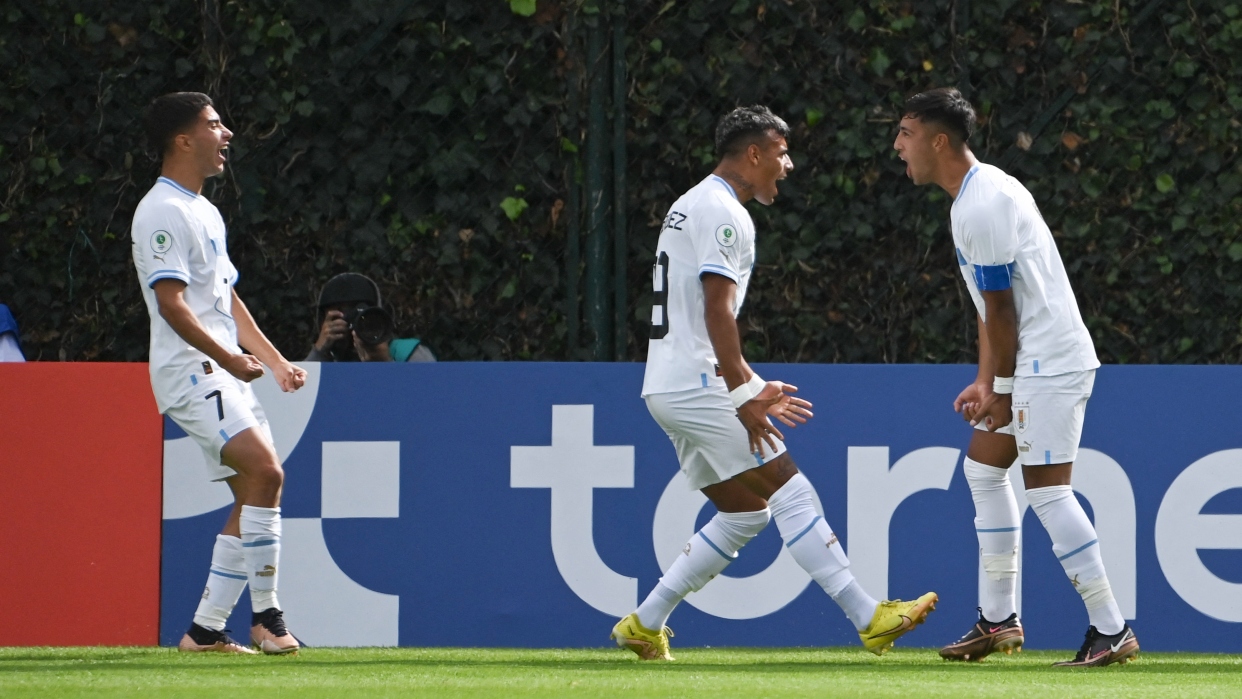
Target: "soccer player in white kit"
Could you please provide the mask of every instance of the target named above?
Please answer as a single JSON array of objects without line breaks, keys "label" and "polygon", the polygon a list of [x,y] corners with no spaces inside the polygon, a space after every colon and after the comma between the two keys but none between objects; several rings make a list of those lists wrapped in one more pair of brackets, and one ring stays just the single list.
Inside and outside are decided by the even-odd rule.
[{"label": "soccer player in white kit", "polygon": [[179,644],[180,651],[255,652],[225,636],[224,626],[244,587],[249,583],[253,610],[251,641],[261,651],[271,654],[295,653],[300,645],[286,628],[277,595],[281,528],[279,500],[284,477],[266,418],[248,382],[263,375],[265,363],[282,389],[294,392],[305,382],[306,372],[288,362],[263,334],[234,289],[239,274],[227,255],[225,226],[218,210],[201,192],[205,179],[223,173],[231,132],[222,124],[209,97],[199,93],[172,93],[156,99],[146,111],[146,130],[154,148],[162,155],[161,176],[137,206],[132,225],[132,254],[151,319],[150,374],[157,405],[203,448],[212,480],[224,480],[233,491],[236,501],[214,548],[207,584],[190,628]]},{"label": "soccer player in white kit", "polygon": [[653,417],[669,435],[690,488],[701,490],[717,508],[717,514],[695,534],[640,607],[615,625],[611,638],[646,660],[672,660],[665,623],[676,605],[689,593],[700,589],[735,559],[740,549],[773,519],[793,558],[844,609],[867,649],[881,655],[902,635],[922,622],[938,600],[934,592],[910,602],[873,600],[853,578],[846,555],[832,530],[814,507],[814,490],[787,453],[781,432],[768,420],[772,415],[791,428],[811,417],[810,403],[791,396],[797,388],[778,381],[765,381],[752,371],[742,355],[737,323],[755,260],[755,229],[744,203],[752,199],[769,206],[777,196],[777,182],[794,169],[787,148],[788,125],[764,106],[737,108],[719,121],[714,142],[720,160],[714,172],[673,203],[659,235],[653,281],[655,296],[648,356],[642,394]]},{"label": "soccer player in white kit", "polygon": [[915,185],[937,184],[952,196],[951,223],[957,261],[978,313],[979,359],[977,379],[958,396],[953,406],[975,429],[963,466],[976,508],[975,523],[986,580],[981,592],[979,621],[963,638],[939,651],[945,659],[978,660],[995,651],[1011,652],[1023,643],[1022,626],[1016,615],[1015,582],[1021,524],[1007,469],[1017,461],[1022,464],[1027,500],[1052,539],[1054,552],[1087,607],[1090,624],[1084,644],[1073,660],[1055,663],[1060,666],[1101,666],[1131,660],[1140,649],[1134,633],[1122,616],[1108,582],[1095,529],[1071,490],[1071,469],[1078,452],[1086,406],[1099,362],[1051,233],[1032,196],[1021,183],[998,168],[977,161],[967,143],[975,125],[975,111],[956,89],[940,88],[915,95],[906,102],[894,146]]}]

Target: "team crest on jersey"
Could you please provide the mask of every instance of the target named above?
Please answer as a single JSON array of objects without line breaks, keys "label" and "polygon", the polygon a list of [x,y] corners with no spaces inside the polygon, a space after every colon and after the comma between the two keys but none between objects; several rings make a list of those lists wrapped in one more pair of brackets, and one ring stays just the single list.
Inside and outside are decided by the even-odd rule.
[{"label": "team crest on jersey", "polygon": [[738,235],[736,227],[731,224],[723,224],[716,229],[716,238],[719,244],[723,247],[732,247],[736,242]]},{"label": "team crest on jersey", "polygon": [[172,245],[172,238],[171,234],[163,230],[157,230],[152,234],[151,241],[151,248],[158,254],[162,254],[168,251]]},{"label": "team crest on jersey", "polygon": [[1031,416],[1031,410],[1029,404],[1019,404],[1014,406],[1014,424],[1016,432],[1020,434],[1024,433],[1030,424]]}]

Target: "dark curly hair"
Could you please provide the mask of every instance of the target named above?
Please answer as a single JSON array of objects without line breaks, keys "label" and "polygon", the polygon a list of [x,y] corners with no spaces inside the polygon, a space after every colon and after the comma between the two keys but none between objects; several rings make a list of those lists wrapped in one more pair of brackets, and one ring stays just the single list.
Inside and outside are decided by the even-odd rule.
[{"label": "dark curly hair", "polygon": [[774,131],[782,137],[788,137],[790,130],[788,124],[765,106],[753,105],[748,107],[738,107],[720,119],[715,132],[715,148],[718,157],[723,158],[738,154],[751,144],[763,138],[769,130]]}]

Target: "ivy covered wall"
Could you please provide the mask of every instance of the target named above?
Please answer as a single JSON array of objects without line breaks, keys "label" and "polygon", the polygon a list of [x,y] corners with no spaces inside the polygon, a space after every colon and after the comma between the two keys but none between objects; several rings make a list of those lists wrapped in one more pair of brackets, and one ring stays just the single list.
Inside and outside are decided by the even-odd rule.
[{"label": "ivy covered wall", "polygon": [[[274,342],[291,358],[304,355],[314,334],[312,308],[319,286],[337,271],[360,271],[377,279],[404,332],[421,336],[445,359],[563,359],[583,356],[567,342],[566,249],[584,214],[570,195],[582,180],[587,63],[581,35],[594,7],[574,0],[443,2],[356,0],[156,0],[146,3],[11,0],[0,11],[0,115],[0,298],[20,319],[27,356],[48,360],[142,360],[146,354],[148,320],[130,258],[129,218],[157,172],[142,140],[140,111],[154,96],[178,89],[211,93],[234,136],[229,169],[206,192],[225,214],[242,295]],[[738,104],[763,102],[790,120],[794,170],[773,207],[752,206],[759,233],[759,264],[743,316],[747,351],[756,361],[959,362],[973,360],[973,310],[956,275],[944,193],[910,185],[890,146],[903,97],[930,86],[959,85],[983,117],[972,146],[982,160],[1004,166],[1031,188],[1056,237],[1103,361],[1217,364],[1241,357],[1242,163],[1236,155],[1242,130],[1242,5],[1227,2],[1088,0],[1072,3],[989,1],[630,0],[625,3],[628,356],[645,357],[650,269],[659,224],[672,200],[711,170],[711,136],[717,116]]]}]

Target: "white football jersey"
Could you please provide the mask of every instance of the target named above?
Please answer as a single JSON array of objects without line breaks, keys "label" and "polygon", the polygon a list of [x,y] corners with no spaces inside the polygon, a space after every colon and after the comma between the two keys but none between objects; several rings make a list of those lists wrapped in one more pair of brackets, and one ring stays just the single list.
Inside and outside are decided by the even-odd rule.
[{"label": "white football jersey", "polygon": [[[161,413],[178,403],[206,371],[209,358],[180,337],[160,315],[153,285],[161,279],[177,279],[187,284],[184,297],[189,307],[212,337],[231,352],[238,352],[237,331],[231,312],[232,288],[238,278],[238,272],[228,257],[225,226],[219,211],[209,200],[182,187],[170,179],[161,176],[137,206],[132,225],[132,254],[150,317],[150,349],[149,366],[154,395]],[[217,366],[212,371],[223,371]]]},{"label": "white football jersey", "polygon": [[753,221],[729,184],[717,175],[710,175],[674,202],[665,220],[658,241],[653,277],[654,300],[651,332],[642,395],[683,391],[698,387],[725,386],[724,377],[718,376],[716,356],[706,329],[704,297],[700,276],[711,272],[728,278],[737,283],[733,312],[736,318],[743,304],[755,257],[755,235]]},{"label": "white football jersey", "polygon": [[1055,375],[1091,370],[1100,367],[1089,332],[1084,324],[1064,266],[1051,233],[1031,194],[1021,183],[998,168],[980,163],[969,170],[951,210],[952,231],[960,269],[980,316],[986,321],[986,310],[980,290],[997,291],[1012,288],[1018,321],[1017,376]]}]

